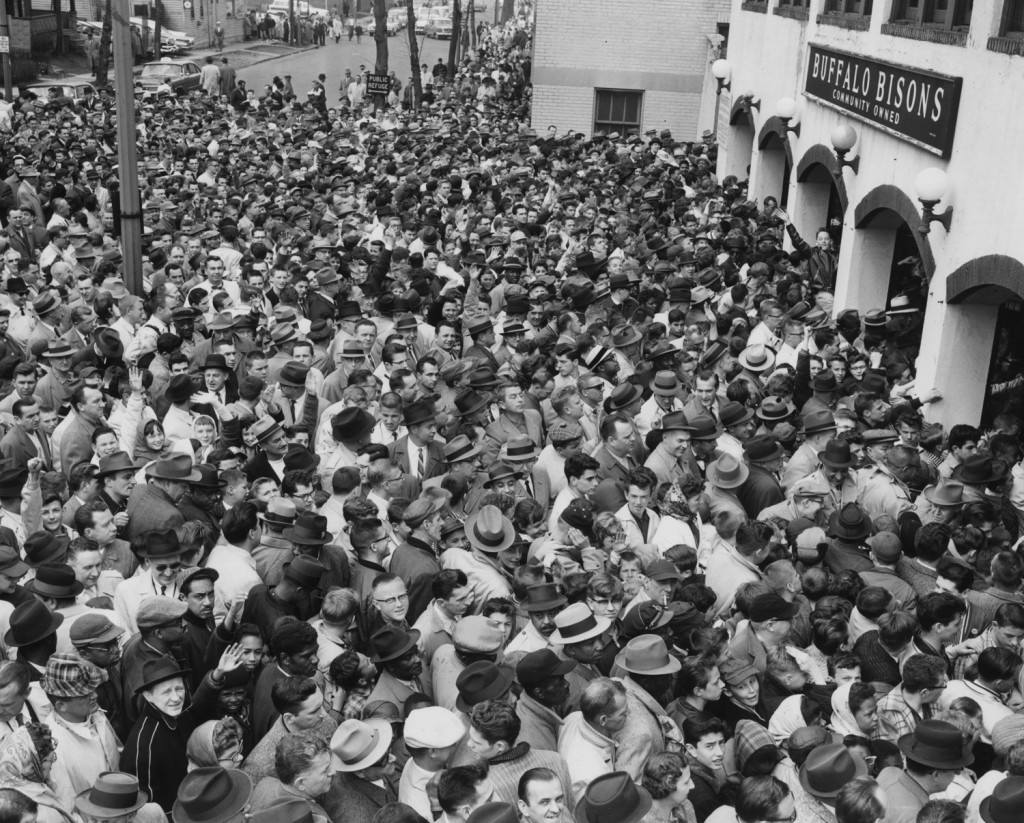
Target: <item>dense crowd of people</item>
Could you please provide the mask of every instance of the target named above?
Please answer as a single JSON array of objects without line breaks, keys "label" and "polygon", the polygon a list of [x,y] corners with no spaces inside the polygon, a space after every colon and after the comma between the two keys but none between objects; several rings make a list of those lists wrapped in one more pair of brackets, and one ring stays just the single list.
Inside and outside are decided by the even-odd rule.
[{"label": "dense crowd of people", "polygon": [[13,109],[0,182],[0,823],[95,821],[414,823],[833,823],[1010,823],[1024,805],[1024,564],[1018,542],[1024,515],[1020,418],[999,408],[986,426],[925,424],[921,408],[942,398],[914,381],[924,289],[912,260],[896,297],[864,315],[833,302],[838,253],[827,226],[805,239],[774,200],[750,201],[744,181],[716,178],[714,140],[678,142],[669,132],[588,135],[529,125],[529,32],[519,18],[487,32],[454,78],[457,89],[487,84],[495,93],[457,95],[404,112],[326,103],[321,89],[274,105],[234,105],[219,94],[149,95],[138,104],[146,236],[142,294],[129,291],[111,213],[114,167],[110,99]]}]

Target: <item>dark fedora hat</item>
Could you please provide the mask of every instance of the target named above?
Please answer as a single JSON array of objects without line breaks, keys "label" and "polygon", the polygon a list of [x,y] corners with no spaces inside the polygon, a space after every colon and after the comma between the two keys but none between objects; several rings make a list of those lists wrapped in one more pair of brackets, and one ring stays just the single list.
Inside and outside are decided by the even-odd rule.
[{"label": "dark fedora hat", "polygon": [[459,673],[456,682],[458,693],[456,704],[460,711],[469,713],[473,706],[485,701],[499,699],[507,693],[515,679],[515,672],[511,667],[498,665],[489,661],[478,661],[469,665]]},{"label": "dark fedora hat", "polygon": [[482,396],[472,389],[466,389],[457,396],[455,400],[455,405],[458,411],[458,416],[465,417],[473,414],[483,409],[487,406],[487,402]]},{"label": "dark fedora hat", "polygon": [[835,375],[831,370],[825,369],[818,373],[811,382],[811,388],[813,392],[822,393],[834,393],[838,388],[838,384]]},{"label": "dark fedora hat", "polygon": [[904,735],[898,739],[898,747],[905,757],[918,763],[935,769],[948,770],[957,770],[971,764],[974,759],[971,750],[964,747],[962,733],[952,724],[937,720],[925,720],[918,723],[912,733]]},{"label": "dark fedora hat", "polygon": [[968,457],[952,471],[952,478],[966,485],[986,485],[1002,480],[1006,473],[1006,465],[1000,461],[994,461],[990,455],[976,454]]},{"label": "dark fedora hat", "polygon": [[575,808],[575,823],[637,823],[645,817],[652,805],[651,795],[643,788],[637,785],[628,773],[620,771],[606,773],[596,778],[587,786],[584,796]]},{"label": "dark fedora hat", "polygon": [[470,373],[469,386],[474,389],[491,389],[495,388],[503,382],[490,366],[479,366]]},{"label": "dark fedora hat", "polygon": [[286,539],[301,545],[324,545],[332,541],[327,529],[328,525],[327,518],[321,515],[307,513],[298,516],[293,526],[284,529],[283,534]]},{"label": "dark fedora hat", "polygon": [[94,337],[95,345],[103,356],[113,360],[119,360],[123,356],[124,348],[120,336],[115,330],[109,328],[105,328],[97,331]]},{"label": "dark fedora hat", "polygon": [[195,471],[199,473],[200,479],[190,483],[191,486],[203,489],[217,490],[223,488],[223,485],[219,478],[219,473],[217,468],[210,464],[203,463],[195,466]]},{"label": "dark fedora hat", "polygon": [[22,647],[34,644],[52,635],[64,621],[64,616],[58,612],[51,612],[40,600],[34,599],[22,603],[14,609],[9,618],[9,628],[4,637],[4,643],[9,647]]},{"label": "dark fedora hat", "polygon": [[421,633],[415,629],[406,630],[396,626],[387,625],[372,634],[370,639],[373,652],[372,663],[383,663],[400,658],[417,645]]},{"label": "dark fedora hat", "polygon": [[311,471],[315,469],[319,466],[321,459],[320,455],[314,455],[305,447],[298,443],[294,443],[289,445],[288,449],[284,457],[285,471],[294,470]]},{"label": "dark fedora hat", "polygon": [[200,370],[205,371],[210,369],[222,371],[229,374],[231,371],[223,354],[207,354],[206,361],[202,366]]},{"label": "dark fedora hat", "polygon": [[746,422],[753,418],[755,412],[742,403],[735,401],[729,401],[721,405],[719,414],[719,418],[722,426],[728,427]]},{"label": "dark fedora hat", "polygon": [[300,554],[283,565],[283,575],[300,587],[310,591],[315,591],[319,589],[323,575],[328,571],[327,566],[315,557]]},{"label": "dark fedora hat", "polygon": [[227,823],[240,815],[251,797],[253,788],[251,779],[243,771],[217,766],[198,768],[186,775],[178,787],[177,797],[172,809],[173,823]]},{"label": "dark fedora hat", "polygon": [[799,780],[804,789],[815,798],[831,799],[837,796],[841,788],[854,778],[867,774],[868,766],[860,757],[852,754],[842,743],[818,746],[811,752],[800,769]]},{"label": "dark fedora hat", "polygon": [[830,410],[825,409],[821,410],[814,410],[804,415],[802,421],[805,434],[812,434],[825,432],[837,428],[834,415]]},{"label": "dark fedora hat", "polygon": [[191,378],[188,374],[179,374],[172,377],[165,391],[168,400],[174,403],[183,403],[190,399],[196,392],[195,386]]},{"label": "dark fedora hat", "polygon": [[74,805],[76,809],[92,818],[109,819],[122,817],[136,811],[149,801],[148,794],[140,790],[138,778],[127,773],[110,771],[100,773],[91,787],[77,794]]},{"label": "dark fedora hat", "polygon": [[403,422],[408,427],[419,425],[435,421],[437,416],[432,403],[422,401],[416,401],[405,406],[403,410]]},{"label": "dark fedora hat", "polygon": [[121,471],[130,470],[134,471],[138,467],[127,453],[123,451],[119,451],[100,459],[97,474],[98,477],[116,473]]},{"label": "dark fedora hat", "polygon": [[696,440],[715,440],[722,435],[723,430],[710,415],[696,415],[689,420],[691,431],[691,439]]},{"label": "dark fedora hat", "polygon": [[834,469],[847,469],[853,467],[856,462],[852,455],[849,442],[845,440],[831,439],[826,444],[825,449],[817,454],[818,458],[825,466]]},{"label": "dark fedora hat", "polygon": [[524,609],[528,612],[546,611],[563,606],[568,602],[566,597],[556,583],[540,583],[528,587],[526,600],[523,604]]},{"label": "dark fedora hat", "polygon": [[140,557],[150,560],[168,559],[180,556],[185,550],[181,545],[174,529],[161,530],[155,530],[148,532],[148,538],[142,546],[136,550]]},{"label": "dark fedora hat", "polygon": [[700,365],[704,368],[709,368],[718,362],[729,350],[729,345],[724,339],[718,339],[710,343],[700,359]]},{"label": "dark fedora hat", "polygon": [[1024,777],[1011,775],[1004,778],[995,786],[991,795],[983,800],[980,805],[980,815],[986,823],[1017,823],[1024,808]]},{"label": "dark fedora hat", "polygon": [[748,461],[761,462],[773,460],[783,455],[784,450],[775,437],[769,434],[761,434],[751,438],[743,445],[744,453]]},{"label": "dark fedora hat", "polygon": [[521,478],[522,474],[517,470],[505,462],[498,461],[492,464],[487,471],[488,479],[483,483],[485,489],[491,489],[498,480],[513,478],[517,480]]},{"label": "dark fedora hat", "polygon": [[0,469],[0,496],[7,497],[20,497],[24,486],[28,478],[28,469],[24,466],[8,466]]},{"label": "dark fedora hat", "polygon": [[42,564],[37,568],[35,578],[25,585],[26,590],[42,597],[61,599],[74,598],[84,590],[84,585],[77,579],[73,568],[69,565],[64,563],[58,564]]},{"label": "dark fedora hat", "polygon": [[872,532],[871,520],[865,511],[857,503],[846,503],[841,509],[832,513],[829,519],[829,533],[837,539],[850,542],[865,540]]},{"label": "dark fedora hat", "polygon": [[195,483],[200,481],[202,475],[194,468],[192,458],[184,454],[170,456],[166,459],[156,461],[146,469],[146,476],[151,478],[180,481],[186,483]]},{"label": "dark fedora hat", "polygon": [[288,361],[281,369],[278,379],[282,385],[293,387],[304,387],[310,370],[308,367],[296,361]]},{"label": "dark fedora hat", "polygon": [[66,557],[68,544],[53,534],[44,530],[40,530],[28,536],[24,546],[25,559],[31,567],[37,568],[46,563],[63,563]]},{"label": "dark fedora hat", "polygon": [[375,418],[367,412],[356,407],[349,407],[342,410],[332,418],[332,436],[336,441],[357,440],[369,433],[374,427],[376,423]]},{"label": "dark fedora hat", "polygon": [[770,396],[763,399],[757,411],[757,417],[768,422],[773,422],[785,420],[793,415],[796,410],[795,406],[785,398],[773,396]]},{"label": "dark fedora hat", "polygon": [[610,412],[619,411],[628,407],[643,397],[643,390],[635,384],[626,382],[620,384],[614,388],[608,399],[608,407]]}]

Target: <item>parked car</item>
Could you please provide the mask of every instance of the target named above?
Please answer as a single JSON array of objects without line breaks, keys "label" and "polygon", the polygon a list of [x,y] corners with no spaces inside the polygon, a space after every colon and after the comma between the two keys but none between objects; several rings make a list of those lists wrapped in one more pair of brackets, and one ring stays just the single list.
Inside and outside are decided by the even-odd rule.
[{"label": "parked car", "polygon": [[452,38],[453,26],[451,18],[439,18],[428,24],[426,31],[426,36],[438,39],[448,39]]},{"label": "parked car", "polygon": [[[193,48],[195,41],[193,37],[178,31],[161,27],[161,54],[165,56],[173,56]],[[91,30],[95,39],[99,39],[102,35],[102,22],[78,20],[77,29],[79,33],[85,35]],[[143,23],[143,17],[132,17],[130,23],[141,30]],[[147,20],[152,35],[155,25],[154,20]]]},{"label": "parked car", "polygon": [[137,91],[141,92],[154,91],[160,86],[166,84],[175,92],[180,88],[186,91],[197,90],[201,88],[199,65],[192,61],[164,58],[160,61],[147,63],[143,67],[142,71],[135,83]]},{"label": "parked car", "polygon": [[[389,15],[386,21],[386,33],[388,37],[397,35],[401,31],[401,26]],[[375,34],[375,19],[370,19],[364,28],[364,32],[371,37]]]},{"label": "parked car", "polygon": [[[51,82],[52,83],[39,83],[25,86],[24,90],[34,93],[39,101],[47,101],[50,88],[56,88],[60,90],[61,95],[68,97],[78,102],[84,99],[86,88],[91,89],[95,96],[96,90],[91,83],[79,83],[71,84]],[[12,90],[14,98],[20,96],[21,90],[18,86],[14,86]]]}]

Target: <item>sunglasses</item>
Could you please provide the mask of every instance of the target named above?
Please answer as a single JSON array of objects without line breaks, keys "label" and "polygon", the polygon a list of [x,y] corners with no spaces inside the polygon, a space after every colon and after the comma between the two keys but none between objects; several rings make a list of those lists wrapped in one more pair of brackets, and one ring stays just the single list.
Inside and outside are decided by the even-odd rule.
[{"label": "sunglasses", "polygon": [[174,563],[170,564],[158,564],[154,566],[155,570],[160,573],[163,573],[169,571],[178,571],[181,567],[181,563]]}]

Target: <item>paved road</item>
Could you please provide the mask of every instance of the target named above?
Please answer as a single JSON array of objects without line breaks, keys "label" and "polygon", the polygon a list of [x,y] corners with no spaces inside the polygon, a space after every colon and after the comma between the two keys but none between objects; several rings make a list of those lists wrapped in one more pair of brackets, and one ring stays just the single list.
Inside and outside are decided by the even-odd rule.
[{"label": "paved road", "polygon": [[[329,37],[326,46],[242,69],[237,75],[260,96],[265,85],[270,83],[274,76],[292,75],[293,86],[300,99],[305,99],[305,93],[311,88],[313,80],[322,72],[327,75],[328,106],[337,102],[337,91],[346,67],[357,73],[361,64],[372,70],[375,59],[375,43],[371,37],[364,35],[360,45],[343,37],[338,45]],[[394,70],[401,81],[406,83],[410,70],[408,33],[404,30],[397,35],[388,38],[389,56],[389,70]],[[421,45],[420,62],[432,67],[440,56],[447,62],[449,41],[420,37],[416,38]]]}]

